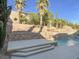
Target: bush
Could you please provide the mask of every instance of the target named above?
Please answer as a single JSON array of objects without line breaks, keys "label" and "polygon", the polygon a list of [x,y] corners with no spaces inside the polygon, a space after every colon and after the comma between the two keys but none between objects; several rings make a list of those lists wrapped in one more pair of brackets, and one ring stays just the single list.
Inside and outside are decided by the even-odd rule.
[{"label": "bush", "polygon": [[0,48],[2,48],[3,44],[3,23],[4,22],[0,21]]}]

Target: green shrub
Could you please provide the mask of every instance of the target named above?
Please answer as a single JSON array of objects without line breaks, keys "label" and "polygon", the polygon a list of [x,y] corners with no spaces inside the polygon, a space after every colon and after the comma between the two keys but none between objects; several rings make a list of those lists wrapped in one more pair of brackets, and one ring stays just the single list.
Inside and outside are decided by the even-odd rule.
[{"label": "green shrub", "polygon": [[0,21],[0,48],[2,48],[3,42],[3,23],[4,22]]}]

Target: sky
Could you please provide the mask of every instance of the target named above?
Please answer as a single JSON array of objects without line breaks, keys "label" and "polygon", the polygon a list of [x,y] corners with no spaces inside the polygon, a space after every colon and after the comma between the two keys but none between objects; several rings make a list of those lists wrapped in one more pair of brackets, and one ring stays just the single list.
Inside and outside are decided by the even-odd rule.
[{"label": "sky", "polygon": [[[79,0],[49,0],[49,3],[48,10],[55,15],[54,16],[55,18],[57,13],[58,14],[58,18],[62,18],[70,22],[73,22],[75,24],[79,24]],[[26,4],[25,8],[22,10],[25,12],[32,12],[37,13],[38,12],[37,7],[37,5],[36,0],[26,0],[25,4]],[[7,4],[8,2],[8,6],[12,6],[12,9],[15,10],[16,10],[15,7],[15,0],[8,0]]]}]

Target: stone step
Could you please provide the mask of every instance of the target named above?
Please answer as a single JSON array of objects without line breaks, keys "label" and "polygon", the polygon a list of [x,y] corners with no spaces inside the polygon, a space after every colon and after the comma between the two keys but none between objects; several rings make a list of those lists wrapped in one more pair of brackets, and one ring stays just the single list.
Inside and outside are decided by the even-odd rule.
[{"label": "stone step", "polygon": [[14,41],[15,40],[20,39],[18,40],[23,40],[36,39],[44,39],[44,37],[39,33],[33,33],[29,32],[25,32],[23,33],[14,33],[12,34],[10,39]]}]

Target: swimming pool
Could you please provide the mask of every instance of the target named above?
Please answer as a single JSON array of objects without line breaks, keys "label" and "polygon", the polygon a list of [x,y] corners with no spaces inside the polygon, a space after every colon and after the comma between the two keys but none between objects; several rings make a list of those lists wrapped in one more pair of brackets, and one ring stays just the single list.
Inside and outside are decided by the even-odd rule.
[{"label": "swimming pool", "polygon": [[79,37],[75,37],[74,39],[70,38],[60,38],[56,40],[59,46],[73,46],[74,45],[79,46]]}]

